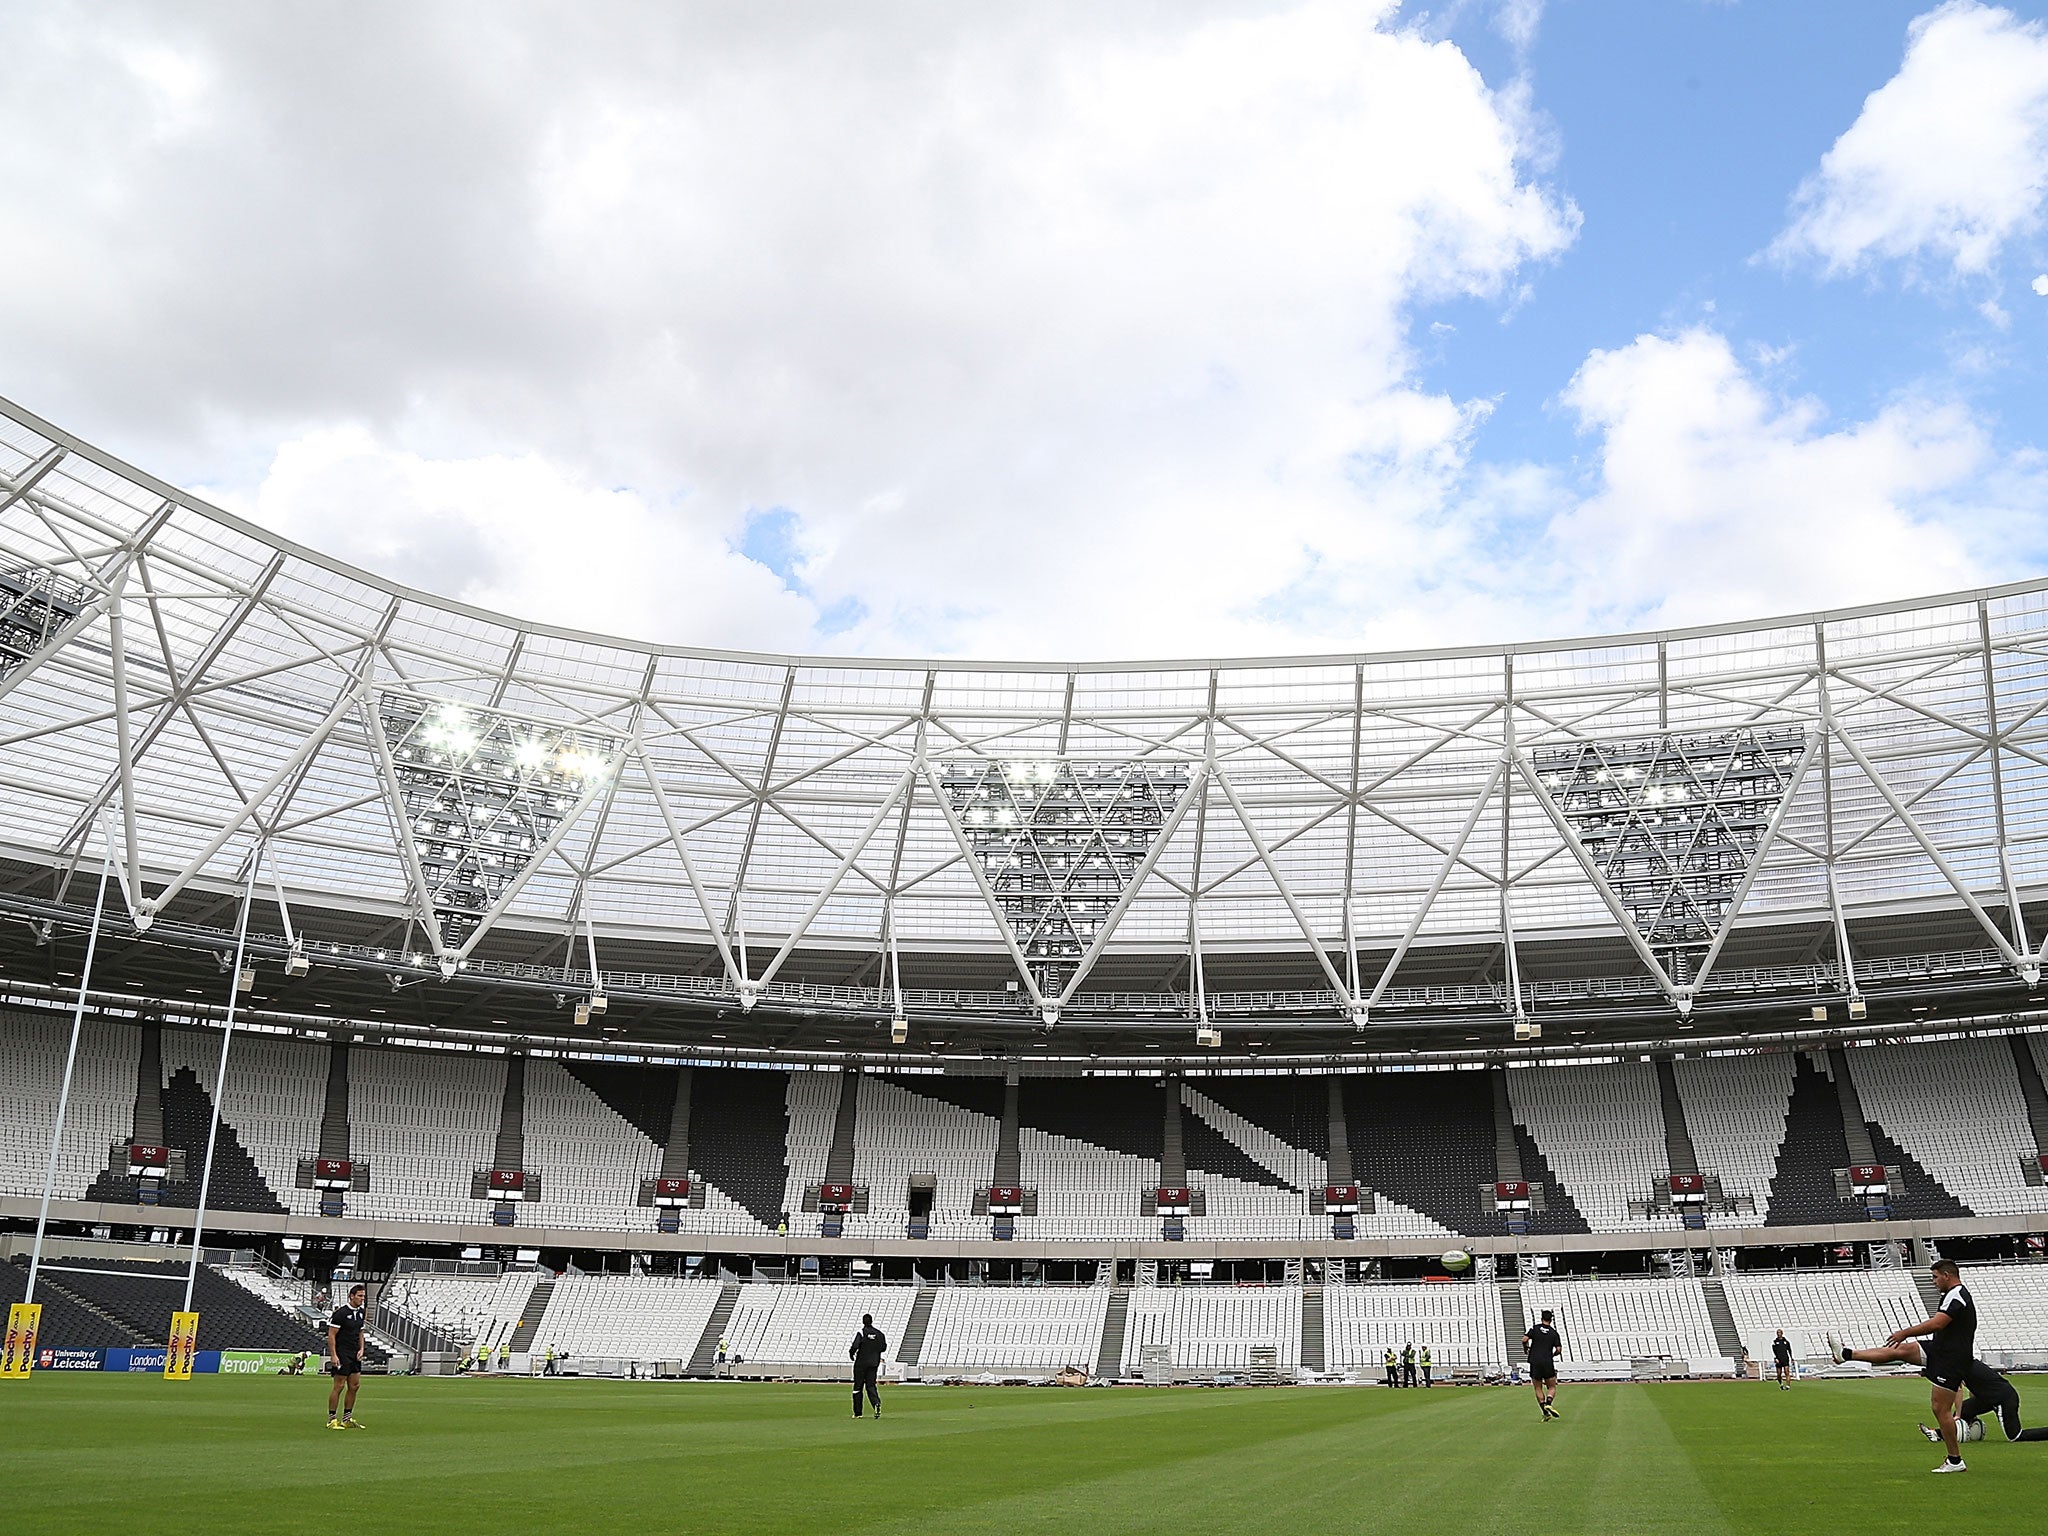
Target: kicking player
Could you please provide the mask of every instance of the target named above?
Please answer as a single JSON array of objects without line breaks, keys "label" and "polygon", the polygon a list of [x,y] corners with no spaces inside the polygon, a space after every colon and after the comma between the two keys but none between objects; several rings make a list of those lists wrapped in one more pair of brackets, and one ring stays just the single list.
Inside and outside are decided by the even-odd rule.
[{"label": "kicking player", "polygon": [[1771,1346],[1777,1384],[1784,1390],[1789,1390],[1792,1376],[1792,1348],[1781,1328],[1776,1334]]},{"label": "kicking player", "polygon": [[1532,1385],[1545,1422],[1562,1418],[1554,1406],[1557,1383],[1557,1360],[1561,1357],[1563,1348],[1561,1336],[1553,1325],[1553,1311],[1543,1310],[1538,1323],[1527,1330],[1522,1341],[1528,1360]]},{"label": "kicking player", "polygon": [[1827,1337],[1831,1351],[1839,1360],[1881,1364],[1907,1364],[1917,1366],[1931,1384],[1931,1405],[1947,1459],[1932,1471],[1956,1474],[1968,1470],[1959,1450],[1958,1396],[1974,1358],[1974,1339],[1977,1322],[1976,1308],[1954,1262],[1945,1258],[1935,1260],[1929,1271],[1943,1299],[1928,1320],[1890,1333],[1884,1346],[1862,1350],[1845,1348],[1833,1333]]},{"label": "kicking player", "polygon": [[[333,1430],[362,1429],[364,1425],[352,1417],[359,1386],[362,1364],[366,1287],[358,1282],[349,1288],[346,1304],[336,1308],[330,1319],[327,1341],[328,1368],[331,1378],[328,1428]],[[347,1400],[342,1401],[345,1386]]]}]

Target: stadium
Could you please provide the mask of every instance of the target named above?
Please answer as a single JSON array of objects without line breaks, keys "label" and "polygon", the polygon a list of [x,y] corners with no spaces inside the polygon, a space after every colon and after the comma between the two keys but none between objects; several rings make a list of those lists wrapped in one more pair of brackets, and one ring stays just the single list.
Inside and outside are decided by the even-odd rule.
[{"label": "stadium", "polygon": [[[293,1372],[351,1282],[367,1284],[372,1375],[365,1402],[440,1404],[458,1430],[397,1457],[524,1455],[504,1378],[556,1377],[546,1428],[582,1407],[642,1456],[680,1440],[718,1450],[742,1486],[777,1487],[787,1454],[840,1468],[848,1337],[866,1312],[888,1337],[892,1420],[962,1441],[989,1528],[1019,1527],[1064,1466],[1132,1480],[1092,1510],[1163,1519],[1139,1470],[1298,1439],[1320,1458],[1365,1428],[1393,1453],[1443,1434],[1471,1393],[1057,1394],[1002,1392],[1001,1384],[1377,1384],[1389,1351],[1426,1347],[1437,1387],[1521,1381],[1537,1314],[1561,1319],[1566,1384],[1753,1379],[1782,1328],[1807,1375],[1854,1375],[1826,1401],[1843,1434],[1919,1397],[1833,1358],[1830,1331],[1877,1337],[1930,1311],[1929,1259],[1959,1258],[1987,1312],[1978,1352],[2008,1371],[2048,1365],[2048,1015],[2038,987],[2048,940],[2048,582],[1672,633],[1398,654],[1060,665],[854,660],[651,647],[464,608],[295,546],[0,402],[0,857],[0,1286],[41,1304],[34,1376],[0,1407],[59,1466],[110,1403],[139,1439],[175,1311],[197,1311],[195,1406],[170,1434],[269,1433]],[[1732,1388],[1676,1393],[1650,1422],[1589,1391],[1603,1439],[1561,1457],[1565,1477],[1711,1420],[1748,1468],[1782,1455],[1785,1426],[1730,1408]],[[1296,1459],[1254,1455],[1215,1516],[1224,1529],[1316,1505]],[[1524,1456],[1527,1398],[1490,1396],[1476,1456]],[[754,1528],[783,1528],[722,1481],[703,1506]],[[1479,1496],[1427,1483],[1433,1509]],[[762,1422],[741,1444],[732,1403]]]}]

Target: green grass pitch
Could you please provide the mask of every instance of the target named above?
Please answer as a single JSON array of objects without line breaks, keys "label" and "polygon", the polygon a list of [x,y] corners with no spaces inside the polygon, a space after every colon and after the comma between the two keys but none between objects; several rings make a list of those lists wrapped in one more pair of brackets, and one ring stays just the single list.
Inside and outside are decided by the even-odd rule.
[{"label": "green grass pitch", "polygon": [[[1972,1444],[1965,1478],[1930,1477],[1940,1453],[1913,1430],[1927,1408],[1924,1385],[1910,1380],[1804,1384],[1788,1394],[1759,1384],[1565,1385],[1562,1423],[1542,1423],[1527,1389],[1030,1389],[901,1387],[888,1391],[884,1419],[852,1421],[844,1387],[503,1380],[368,1379],[358,1405],[367,1429],[346,1435],[324,1429],[324,1380],[206,1376],[181,1385],[150,1377],[49,1375],[0,1384],[0,1528],[11,1535],[465,1531],[682,1532],[1171,1532],[1218,1536],[1241,1532],[1760,1532],[2036,1529],[2048,1480],[2048,1445]],[[2048,1419],[2048,1392],[2021,1384]]]}]

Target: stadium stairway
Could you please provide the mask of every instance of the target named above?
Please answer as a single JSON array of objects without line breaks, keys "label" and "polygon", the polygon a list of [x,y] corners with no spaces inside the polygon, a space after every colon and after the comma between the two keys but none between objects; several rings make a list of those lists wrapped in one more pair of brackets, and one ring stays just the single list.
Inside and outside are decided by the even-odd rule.
[{"label": "stadium stairway", "polygon": [[1127,1287],[1115,1287],[1111,1291],[1099,1344],[1094,1375],[1101,1379],[1115,1379],[1121,1371],[1130,1293]]},{"label": "stadium stairway", "polygon": [[1304,1289],[1301,1306],[1300,1364],[1303,1369],[1320,1372],[1326,1368],[1326,1355],[1323,1304],[1324,1296],[1322,1286],[1312,1286]]},{"label": "stadium stairway", "polygon": [[1487,1075],[1491,1090],[1496,1162],[1496,1179],[1503,1181],[1519,1182],[1529,1177],[1522,1165],[1521,1150],[1508,1091],[1505,1068],[1489,1068]]},{"label": "stadium stairway", "polygon": [[693,1090],[692,1068],[686,1066],[676,1068],[672,1102],[659,1172],[659,1176],[669,1178],[686,1177],[690,1169],[690,1124]]},{"label": "stadium stairway", "polygon": [[1654,1064],[1659,1090],[1669,1173],[1677,1174],[1695,1174],[1700,1171],[1695,1146],[1691,1137],[1672,1062],[1669,1057],[1658,1057]]},{"label": "stadium stairway", "polygon": [[842,1073],[839,1098],[836,1110],[832,1140],[825,1167],[824,1182],[850,1184],[854,1183],[854,1170],[859,1092],[861,1074],[853,1069]]},{"label": "stadium stairway", "polygon": [[347,1160],[352,1157],[349,1112],[349,1041],[337,1039],[330,1043],[328,1066],[318,1147],[319,1157]]},{"label": "stadium stairway", "polygon": [[719,1296],[691,1355],[686,1374],[693,1376],[711,1376],[715,1368],[718,1341],[724,1334],[740,1297],[741,1283],[736,1281],[728,1281],[722,1285]]},{"label": "stadium stairway", "polygon": [[920,1362],[922,1349],[935,1301],[935,1291],[920,1286],[896,1349],[896,1356],[900,1366],[917,1366]]},{"label": "stadium stairway", "polygon": [[523,1131],[526,1057],[515,1053],[507,1056],[504,1089],[494,1151],[493,1168],[515,1170],[524,1169],[524,1138]]},{"label": "stadium stairway", "polygon": [[1160,1183],[1165,1186],[1180,1187],[1189,1183],[1183,1131],[1184,1109],[1181,1098],[1181,1080],[1175,1077],[1167,1079],[1162,1127],[1162,1149],[1160,1159]]},{"label": "stadium stairway", "polygon": [[529,1353],[535,1337],[545,1316],[555,1288],[553,1279],[541,1279],[535,1283],[522,1309],[520,1320],[509,1342],[513,1353]]},{"label": "stadium stairway", "polygon": [[2029,1122],[2038,1154],[2048,1155],[2048,1088],[2044,1088],[2039,1068],[2026,1037],[2014,1034],[2008,1040],[2026,1107]]},{"label": "stadium stairway", "polygon": [[1497,1288],[1509,1362],[1517,1368],[1527,1367],[1527,1357],[1521,1341],[1527,1330],[1519,1280],[1502,1280]]},{"label": "stadium stairway", "polygon": [[1001,1127],[991,1183],[998,1186],[1021,1186],[1021,1170],[1019,1096],[1018,1073],[1012,1069],[1006,1075],[1003,1096]]},{"label": "stadium stairway", "polygon": [[1911,1271],[1916,1290],[1927,1309],[1930,1318],[1940,1306],[1942,1298],[1940,1291],[1934,1285],[1931,1277],[1923,1266],[1915,1265]]},{"label": "stadium stairway", "polygon": [[1716,1276],[1703,1276],[1698,1281],[1714,1333],[1717,1349],[1732,1360],[1740,1358],[1744,1347],[1721,1280]]}]

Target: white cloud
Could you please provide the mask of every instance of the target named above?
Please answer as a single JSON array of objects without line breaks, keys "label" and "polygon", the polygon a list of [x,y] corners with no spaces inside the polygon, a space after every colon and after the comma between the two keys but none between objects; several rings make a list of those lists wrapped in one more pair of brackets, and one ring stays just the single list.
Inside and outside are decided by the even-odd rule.
[{"label": "white cloud", "polygon": [[[1197,6],[715,10],[396,7],[342,23],[319,11],[15,10],[0,18],[11,83],[0,99],[0,184],[37,216],[11,225],[0,334],[16,396],[163,473],[232,488],[312,541],[406,562],[462,593],[556,592],[565,578],[546,538],[464,539],[488,514],[468,508],[428,546],[372,548],[340,492],[263,488],[278,447],[361,422],[370,446],[310,457],[343,491],[372,479],[363,462],[466,466],[433,488],[441,505],[509,458],[549,477],[550,494],[623,483],[640,489],[642,510],[610,526],[668,533],[716,578],[748,515],[789,508],[814,604],[741,604],[784,645],[817,643],[806,613],[866,606],[835,647],[1070,654],[1268,645],[1293,633],[1267,602],[1321,563],[1426,559],[1437,490],[1463,450],[1473,411],[1417,387],[1407,328],[1420,303],[1468,295],[1501,304],[1574,237],[1576,212],[1540,182],[1526,100],[1490,90],[1458,49],[1407,28],[1390,1],[1308,0],[1263,8]],[[688,603],[654,615],[653,638],[733,644],[723,618]]]},{"label": "white cloud", "polygon": [[2038,296],[2048,297],[2048,272],[2036,276],[2030,285],[2033,292]]},{"label": "white cloud", "polygon": [[310,432],[283,445],[253,495],[213,491],[215,499],[278,531],[416,588],[539,621],[600,632],[647,636],[689,628],[737,647],[771,647],[815,621],[814,605],[785,589],[769,571],[628,491],[594,488],[535,455],[432,460],[378,443],[360,426]]},{"label": "white cloud", "polygon": [[2048,190],[2048,27],[1969,0],[1953,0],[1913,21],[1899,73],[1867,98],[1856,121],[1841,135],[1794,197],[1791,222],[1770,248],[1780,260],[1812,260],[1833,276],[1854,271],[1875,259],[1934,264],[1961,275],[1986,272],[2011,238],[2038,228]]},{"label": "white cloud", "polygon": [[2038,463],[2000,458],[1984,429],[1957,403],[1934,400],[1900,400],[1866,421],[1838,426],[1813,401],[1781,397],[1741,366],[1722,334],[1698,328],[1668,337],[1644,336],[1617,350],[1593,352],[1561,397],[1583,430],[1598,437],[1597,477],[1589,495],[1552,522],[1548,542],[1554,580],[1587,595],[1590,620],[1609,625],[1680,625],[1917,595],[2010,578],[2012,556],[2048,504]]}]

